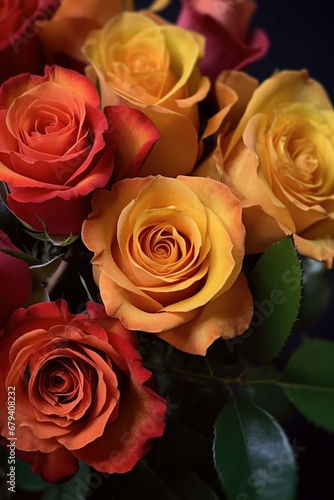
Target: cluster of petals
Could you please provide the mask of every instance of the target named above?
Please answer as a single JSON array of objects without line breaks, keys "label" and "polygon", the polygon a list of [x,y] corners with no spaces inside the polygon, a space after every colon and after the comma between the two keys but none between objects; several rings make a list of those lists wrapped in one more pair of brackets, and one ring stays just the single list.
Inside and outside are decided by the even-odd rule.
[{"label": "cluster of petals", "polygon": [[84,243],[95,254],[92,260],[94,276],[108,315],[117,317],[131,330],[140,330],[153,333],[183,351],[203,355],[211,344],[219,337],[227,339],[244,332],[249,325],[253,311],[252,299],[245,276],[241,272],[244,254],[244,241],[245,231],[241,219],[241,205],[225,185],[210,179],[179,175],[176,179],[159,176],[150,176],[145,178],[125,179],[114,184],[111,191],[97,190],[92,201],[93,211],[83,225],[82,236]]},{"label": "cluster of petals", "polygon": [[166,401],[156,393],[151,372],[144,368],[138,351],[136,337],[117,320],[107,317],[102,305],[93,302],[87,303],[87,313],[74,315],[69,312],[66,301],[33,304],[28,309],[20,308],[11,317],[0,336],[1,357],[0,370],[0,432],[3,445],[8,437],[7,387],[15,387],[16,455],[31,464],[34,471],[50,482],[63,480],[73,475],[78,469],[78,460],[82,460],[99,471],[110,473],[121,473],[129,471],[149,450],[154,438],[162,436],[165,427]]},{"label": "cluster of petals", "polygon": [[246,252],[251,253],[263,252],[274,242],[292,233],[300,254],[325,263],[329,268],[333,266],[334,248],[334,192],[333,188],[334,136],[334,109],[322,84],[309,77],[307,70],[293,71],[279,71],[259,85],[257,81],[244,73],[232,71],[222,73],[217,84],[217,98],[222,107],[230,106],[230,110],[226,117],[226,126],[221,134],[215,155],[197,170],[198,175],[207,175],[224,182],[241,201],[243,208],[243,220],[246,227]]},{"label": "cluster of petals", "polygon": [[[43,231],[46,227],[50,234],[80,233],[82,223],[90,211],[90,200],[95,189],[107,187],[113,179],[136,175],[150,150],[159,137],[159,133],[149,119],[138,110],[121,106],[110,106],[103,111],[99,108],[100,100],[97,90],[89,79],[73,70],[54,66],[46,67],[44,76],[23,74],[12,77],[1,86],[0,93],[0,180],[6,183],[8,190],[7,204],[17,217],[35,230]],[[124,140],[125,134],[130,145]]]}]

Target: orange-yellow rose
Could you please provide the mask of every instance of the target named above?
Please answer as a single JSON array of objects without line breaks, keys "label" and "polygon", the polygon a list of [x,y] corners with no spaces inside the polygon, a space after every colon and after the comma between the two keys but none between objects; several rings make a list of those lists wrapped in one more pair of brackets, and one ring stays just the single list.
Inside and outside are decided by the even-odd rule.
[{"label": "orange-yellow rose", "polygon": [[[332,267],[334,249],[334,114],[332,105],[322,85],[309,77],[307,70],[278,72],[254,90],[255,82],[242,73],[228,72],[221,75],[219,98],[224,103],[224,93],[234,88],[240,99],[227,118],[232,126],[229,132],[221,134],[220,143],[216,157],[222,180],[227,183],[243,204],[243,220],[246,227],[246,252],[263,252],[270,244],[288,234],[293,234],[295,242],[301,254],[326,263],[328,267]],[[205,171],[201,170],[199,175],[204,175]]]},{"label": "orange-yellow rose", "polygon": [[98,79],[101,90],[102,105],[117,104],[125,104],[142,110],[156,125],[161,135],[160,141],[156,144],[141,170],[141,175],[158,174],[173,176],[190,172],[194,166],[198,157],[199,125],[198,103],[206,97],[210,87],[209,79],[201,76],[198,67],[204,52],[204,37],[168,23],[158,16],[145,11],[143,12],[125,12],[113,18],[100,30],[92,31],[89,35],[83,48],[84,54],[90,63],[86,73],[93,80]]},{"label": "orange-yellow rose", "polygon": [[94,276],[108,314],[117,317],[131,330],[139,330],[154,333],[181,350],[191,353],[204,355],[208,347],[219,337],[227,339],[242,333],[247,329],[253,313],[252,298],[245,278],[241,271],[244,254],[244,227],[241,221],[241,205],[224,184],[208,179],[180,175],[177,179],[158,176],[144,178],[125,179],[113,185],[111,191],[98,190],[93,199],[93,211],[83,225],[82,236],[84,243],[95,254],[92,260]]}]

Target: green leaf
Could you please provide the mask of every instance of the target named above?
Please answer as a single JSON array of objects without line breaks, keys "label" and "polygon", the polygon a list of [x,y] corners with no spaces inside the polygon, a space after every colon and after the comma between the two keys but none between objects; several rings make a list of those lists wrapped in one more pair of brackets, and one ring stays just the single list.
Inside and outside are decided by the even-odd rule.
[{"label": "green leaf", "polygon": [[55,235],[49,233],[47,226],[43,220],[36,214],[35,215],[40,221],[43,227],[43,231],[37,231],[31,226],[23,220],[18,217],[8,206],[8,188],[4,182],[0,182],[0,199],[8,209],[22,225],[26,228],[25,232],[34,238],[40,241],[46,241],[56,246],[65,246],[69,245],[75,241],[80,235],[79,233],[75,233]]},{"label": "green leaf", "polygon": [[279,499],[290,500],[295,500],[297,480],[297,469],[293,451],[285,434],[274,418],[260,408],[239,398],[228,402],[219,415],[215,425],[214,450],[214,459],[219,478],[229,500],[275,500]]},{"label": "green leaf", "polygon": [[[238,393],[241,398],[259,406],[269,413],[280,422],[286,422],[290,420],[295,410],[293,406],[281,388],[276,384],[269,383],[270,381],[279,379],[281,374],[274,367],[266,365],[264,366],[253,368],[247,372],[247,377],[244,379],[247,385],[239,386]],[[258,381],[265,382],[263,383],[255,383]]]},{"label": "green leaf", "polygon": [[304,258],[302,262],[303,272],[303,293],[298,320],[294,329],[295,332],[301,332],[307,330],[324,312],[330,303],[333,296],[333,289],[331,283],[331,275],[328,271],[326,264],[306,258]]},{"label": "green leaf", "polygon": [[315,424],[334,433],[334,343],[329,341],[315,339],[305,342],[292,356],[284,371],[279,383],[285,393],[303,415]]},{"label": "green leaf", "polygon": [[301,264],[295,247],[291,237],[287,237],[273,245],[262,255],[254,269],[248,277],[249,286],[254,300],[254,315],[249,329],[241,336],[227,342],[230,349],[235,345],[239,352],[247,357],[251,357],[260,362],[267,362],[278,356],[284,345],[291,331],[298,314],[301,297],[302,287],[301,283],[302,277]]},{"label": "green leaf", "polygon": [[37,259],[30,255],[23,252],[14,251],[7,248],[1,247],[0,248],[1,252],[11,256],[17,258],[26,262],[30,265],[38,265],[42,263]]},{"label": "green leaf", "polygon": [[76,241],[79,236],[79,234],[73,234],[71,233],[67,235],[51,235],[45,232],[38,232],[25,230],[25,232],[34,238],[40,241],[43,241],[48,242],[56,246],[67,246]]},{"label": "green leaf", "polygon": [[[43,220],[36,214],[35,215],[40,221],[43,227],[44,231],[40,231],[38,232],[34,230],[30,230],[26,229],[25,232],[36,239],[42,241],[46,241],[56,246],[67,246],[74,242],[80,235],[79,233],[77,234],[69,233],[71,234],[50,234],[48,230],[47,226]],[[27,225],[24,221],[21,221],[24,225],[30,229],[33,229]]]}]

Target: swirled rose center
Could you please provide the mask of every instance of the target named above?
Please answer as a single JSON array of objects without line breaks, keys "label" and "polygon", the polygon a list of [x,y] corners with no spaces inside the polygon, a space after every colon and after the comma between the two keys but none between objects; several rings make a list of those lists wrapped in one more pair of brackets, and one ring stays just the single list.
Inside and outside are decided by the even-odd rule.
[{"label": "swirled rose center", "polygon": [[109,50],[109,59],[111,62],[108,74],[109,83],[139,98],[139,94],[144,93],[156,98],[160,98],[164,94],[172,89],[176,82],[176,78],[170,69],[170,60],[168,51],[166,50],[165,41],[162,33],[155,29],[149,29],[147,35],[143,34],[135,36],[122,45],[118,43],[112,44]]},{"label": "swirled rose center", "polygon": [[62,359],[64,360],[53,360],[46,364],[40,372],[38,379],[39,393],[47,400],[52,403],[52,401],[63,404],[68,403],[74,400],[78,397],[79,389],[82,382],[79,367],[73,360]]},{"label": "swirled rose center", "polygon": [[296,168],[295,171],[296,175],[302,180],[306,182],[311,182],[312,180],[313,174],[318,166],[318,160],[316,156],[316,150],[315,145],[311,143],[302,139],[298,139],[291,142],[291,157],[293,161]]},{"label": "swirled rose center", "polygon": [[131,51],[125,53],[124,62],[128,68],[132,72],[145,72],[154,71],[160,69],[158,64],[156,60],[152,59],[150,49],[151,48],[143,46],[145,47],[138,47]]},{"label": "swirled rose center", "polygon": [[157,278],[176,280],[186,279],[190,275],[197,272],[198,261],[202,242],[202,238],[195,223],[192,218],[182,213],[175,207],[168,207],[163,209],[144,210],[138,215],[131,238],[130,238],[127,252],[130,256],[132,264],[131,276],[138,269],[144,270]]},{"label": "swirled rose center", "polygon": [[[64,127],[68,125],[68,121],[69,121],[67,116],[57,116],[57,114],[47,110],[42,110],[36,120],[32,122],[26,133],[23,130],[21,134],[21,139],[26,142],[26,134],[31,139],[35,141],[39,141],[43,140],[45,135],[53,134],[61,131]],[[27,121],[28,121],[30,117],[26,115]],[[31,115],[31,111],[29,114]]]},{"label": "swirled rose center", "polygon": [[279,140],[277,152],[277,158],[279,159],[279,163],[276,167],[276,173],[283,175],[290,175],[299,180],[305,183],[311,183],[315,172],[319,164],[316,147],[313,143],[304,138],[289,138],[284,134]]},{"label": "swirled rose center", "polygon": [[316,123],[312,116],[310,118],[306,117],[308,109],[298,108],[295,105],[297,114],[292,114],[290,110],[280,110],[275,112],[275,117],[271,129],[270,134],[275,153],[273,153],[275,160],[273,163],[275,172],[284,184],[284,179],[290,178],[300,182],[299,186],[307,185],[308,186],[316,182],[317,172],[320,162],[318,156],[317,143],[319,140],[319,123]]},{"label": "swirled rose center", "polygon": [[177,232],[177,231],[173,226],[166,224],[162,224],[161,226],[144,228],[140,234],[139,239],[140,247],[143,253],[152,260],[165,264],[173,264],[179,261],[182,255],[184,255],[188,253],[190,247],[190,243],[184,235]]},{"label": "swirled rose center", "polygon": [[[7,127],[17,144],[17,152],[36,161],[52,161],[63,157],[67,158],[74,153],[82,153],[81,163],[87,155],[91,146],[89,135],[89,127],[86,121],[86,109],[83,101],[61,91],[57,85],[48,82],[41,85],[38,91],[27,92],[14,100],[8,110],[6,121]],[[44,95],[50,92],[53,98]],[[68,168],[68,174],[73,169]],[[77,164],[72,164],[74,169]]]}]

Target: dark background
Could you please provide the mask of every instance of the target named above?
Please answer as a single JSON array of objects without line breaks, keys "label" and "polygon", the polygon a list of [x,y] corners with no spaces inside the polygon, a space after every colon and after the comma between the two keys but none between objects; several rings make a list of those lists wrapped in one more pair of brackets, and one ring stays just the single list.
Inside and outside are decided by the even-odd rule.
[{"label": "dark background", "polygon": [[331,97],[332,102],[334,102],[334,24],[333,3],[329,0],[258,0],[258,9],[254,17],[253,25],[264,28],[271,39],[271,50],[263,60],[253,64],[249,69],[250,72],[261,79],[267,78],[275,69],[308,69],[311,77],[316,79],[322,83]]}]

